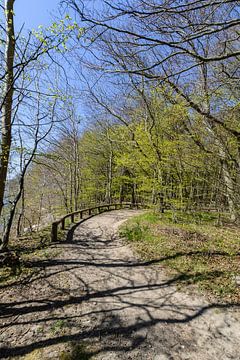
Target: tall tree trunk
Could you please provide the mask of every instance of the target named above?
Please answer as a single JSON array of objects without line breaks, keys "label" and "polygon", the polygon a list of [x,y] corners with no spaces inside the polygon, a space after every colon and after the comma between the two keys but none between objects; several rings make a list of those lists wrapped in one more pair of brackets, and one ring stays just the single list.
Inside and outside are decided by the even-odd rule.
[{"label": "tall tree trunk", "polygon": [[80,167],[79,148],[79,140],[77,135],[75,132],[74,137],[74,210],[77,211],[79,207],[79,203],[80,187]]},{"label": "tall tree trunk", "polygon": [[70,162],[69,166],[70,182],[70,212],[73,212],[73,205],[74,207],[73,200],[74,200],[73,197],[74,193],[73,188],[73,174],[72,165]]},{"label": "tall tree trunk", "polygon": [[14,14],[13,10],[14,4],[14,0],[5,0],[6,33],[5,58],[5,70],[6,72],[5,83],[3,91],[2,116],[2,124],[1,153],[0,178],[0,216],[3,208],[4,201],[4,197],[6,182],[9,160],[11,145],[12,138],[11,133],[12,109],[14,88],[13,86],[14,80],[14,74],[13,67],[14,63],[15,47],[14,19]]},{"label": "tall tree trunk", "polygon": [[11,230],[14,217],[17,205],[19,200],[20,200],[24,187],[24,178],[26,171],[27,167],[26,167],[21,175],[19,182],[19,190],[11,206],[9,217],[7,222],[3,237],[1,246],[0,250],[3,251],[7,250],[8,248],[9,238]]},{"label": "tall tree trunk", "polygon": [[120,185],[119,196],[119,201],[121,204],[124,200],[124,185],[122,184]]},{"label": "tall tree trunk", "polygon": [[228,164],[226,160],[224,159],[223,158],[222,163],[223,179],[224,179],[226,190],[226,195],[228,202],[229,211],[231,220],[234,221],[236,221],[238,216],[238,212],[234,201],[236,196],[235,197],[234,190],[234,184],[228,168]]},{"label": "tall tree trunk", "polygon": [[231,221],[236,221],[238,217],[238,210],[236,205],[237,201],[236,200],[235,187],[235,183],[230,170],[228,158],[226,152],[221,143],[217,138],[217,143],[219,147],[219,156],[221,161],[222,167],[222,173],[225,186],[226,190],[226,195]]},{"label": "tall tree trunk", "polygon": [[132,187],[131,202],[132,206],[136,204],[137,203],[136,196],[136,183],[134,183],[133,182]]},{"label": "tall tree trunk", "polygon": [[105,200],[106,203],[111,203],[112,201],[112,172],[113,156],[112,147],[110,143],[110,150],[108,166],[107,181],[106,191]]}]

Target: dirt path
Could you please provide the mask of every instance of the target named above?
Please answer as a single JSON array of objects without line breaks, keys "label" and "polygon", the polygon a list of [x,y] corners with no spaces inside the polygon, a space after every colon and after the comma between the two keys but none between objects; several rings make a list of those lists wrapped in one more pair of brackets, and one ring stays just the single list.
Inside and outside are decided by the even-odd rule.
[{"label": "dirt path", "polygon": [[140,262],[133,253],[117,236],[117,228],[129,217],[135,215],[138,211],[122,210],[103,214],[85,221],[75,230],[73,241],[58,245],[51,249],[49,255],[55,254],[54,258],[35,261],[38,272],[27,284],[1,290],[0,352],[2,358],[22,357],[26,359],[61,359],[60,353],[71,343],[80,343],[85,339],[91,346],[90,354],[74,358],[80,360],[89,358],[111,360],[120,359],[183,360],[215,360],[240,359],[240,330],[238,309],[232,309],[225,306],[215,306],[200,298],[195,298],[177,290],[174,279],[169,279],[160,267]]}]

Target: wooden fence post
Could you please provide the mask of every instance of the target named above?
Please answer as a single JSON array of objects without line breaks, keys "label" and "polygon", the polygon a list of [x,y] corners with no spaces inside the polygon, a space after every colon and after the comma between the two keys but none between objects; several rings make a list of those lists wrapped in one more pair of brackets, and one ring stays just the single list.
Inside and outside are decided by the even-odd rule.
[{"label": "wooden fence post", "polygon": [[74,220],[74,214],[71,214],[71,221],[73,224]]},{"label": "wooden fence post", "polygon": [[61,224],[61,229],[64,230],[65,228],[65,219],[66,218],[62,219]]},{"label": "wooden fence post", "polygon": [[53,223],[52,226],[51,236],[51,240],[52,242],[56,242],[57,241],[58,225],[57,223]]}]

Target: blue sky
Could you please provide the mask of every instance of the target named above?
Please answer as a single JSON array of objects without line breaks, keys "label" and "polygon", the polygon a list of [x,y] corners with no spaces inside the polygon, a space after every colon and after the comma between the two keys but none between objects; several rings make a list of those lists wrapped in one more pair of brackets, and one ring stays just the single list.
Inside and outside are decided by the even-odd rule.
[{"label": "blue sky", "polygon": [[51,22],[51,14],[57,15],[57,10],[56,12],[58,6],[59,0],[15,0],[15,23],[17,28],[21,27],[24,22],[25,24],[25,28],[28,29],[36,28],[40,25],[49,25]]}]

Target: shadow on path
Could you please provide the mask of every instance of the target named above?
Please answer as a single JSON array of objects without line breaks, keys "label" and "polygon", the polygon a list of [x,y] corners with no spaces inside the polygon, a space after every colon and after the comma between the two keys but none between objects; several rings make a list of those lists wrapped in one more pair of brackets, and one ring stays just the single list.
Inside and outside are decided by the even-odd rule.
[{"label": "shadow on path", "polygon": [[[114,232],[109,231],[110,225],[104,222],[94,228],[94,223],[89,222],[85,219],[70,229],[65,243],[55,245],[63,249],[63,256],[56,259],[39,260],[33,261],[30,265],[38,270],[35,277],[22,286],[19,297],[16,293],[20,288],[16,287],[15,299],[4,299],[0,305],[0,334],[4,339],[0,348],[0,358],[13,357],[27,354],[37,349],[41,349],[54,345],[85,340],[100,343],[100,348],[92,352],[89,357],[100,352],[113,351],[123,354],[145,347],[154,342],[155,346],[161,346],[169,353],[176,343],[185,344],[189,352],[193,351],[201,329],[206,328],[206,324],[201,322],[201,317],[215,309],[223,310],[240,308],[240,304],[208,304],[202,301],[193,301],[185,295],[180,295],[175,286],[184,281],[191,280],[191,274],[180,274],[170,279],[163,275],[159,268],[151,266],[172,257],[182,256],[181,252],[168,257],[150,261],[138,261],[127,247],[123,245]],[[54,324],[63,324],[64,330],[55,333],[51,332]],[[40,326],[47,330],[42,334],[32,331]],[[214,277],[219,276],[220,272],[210,272],[205,276]],[[116,218],[108,213],[106,218],[110,223]],[[199,334],[195,333],[195,321],[199,321]],[[78,225],[86,222],[84,226],[79,229]],[[189,252],[189,256],[196,254]],[[27,328],[30,333],[25,334]]]}]

